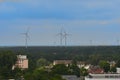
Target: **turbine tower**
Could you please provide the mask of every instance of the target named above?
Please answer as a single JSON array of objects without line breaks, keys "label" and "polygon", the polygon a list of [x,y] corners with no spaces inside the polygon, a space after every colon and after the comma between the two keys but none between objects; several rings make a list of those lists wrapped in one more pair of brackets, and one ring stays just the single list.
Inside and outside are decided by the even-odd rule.
[{"label": "turbine tower", "polygon": [[25,36],[25,47],[27,50],[28,46],[28,39],[30,39],[29,34],[30,27],[28,27],[26,32],[25,33],[21,33]]},{"label": "turbine tower", "polygon": [[93,44],[93,40],[90,40],[90,46],[94,45]]},{"label": "turbine tower", "polygon": [[64,29],[62,27],[60,33],[57,34],[57,36],[60,36],[60,46],[64,45],[63,44],[63,40],[64,34],[63,33]]},{"label": "turbine tower", "polygon": [[65,41],[65,46],[67,46],[67,36],[71,35],[65,32],[67,31],[64,31],[64,36],[63,34]]},{"label": "turbine tower", "polygon": [[117,40],[117,46],[119,46],[119,42],[120,42],[118,38]]}]

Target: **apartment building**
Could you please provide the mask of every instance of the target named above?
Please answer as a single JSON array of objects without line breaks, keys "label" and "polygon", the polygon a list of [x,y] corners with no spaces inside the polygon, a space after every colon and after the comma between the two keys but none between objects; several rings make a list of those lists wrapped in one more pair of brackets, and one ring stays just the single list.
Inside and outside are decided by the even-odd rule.
[{"label": "apartment building", "polygon": [[17,67],[21,69],[28,69],[28,60],[26,55],[17,55],[17,59],[16,63],[13,67],[13,70],[16,66]]}]

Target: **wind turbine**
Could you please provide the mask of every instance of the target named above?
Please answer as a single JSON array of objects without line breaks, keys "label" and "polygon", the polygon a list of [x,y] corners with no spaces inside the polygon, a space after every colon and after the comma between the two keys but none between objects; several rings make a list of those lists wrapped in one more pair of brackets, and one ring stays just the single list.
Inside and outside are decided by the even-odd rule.
[{"label": "wind turbine", "polygon": [[93,40],[90,40],[90,46],[94,45],[93,44]]},{"label": "wind turbine", "polygon": [[21,34],[25,36],[25,47],[27,50],[28,46],[28,39],[30,39],[29,34],[30,27],[28,27],[26,32]]},{"label": "wind turbine", "polygon": [[64,29],[62,27],[60,33],[57,34],[57,36],[60,36],[60,45],[62,46],[63,39],[64,35],[63,33]]},{"label": "wind turbine", "polygon": [[71,35],[65,32],[67,31],[64,31],[64,36],[63,34],[65,41],[65,46],[67,46],[67,36]]},{"label": "wind turbine", "polygon": [[117,40],[117,46],[119,46],[119,44],[120,40],[118,38]]}]

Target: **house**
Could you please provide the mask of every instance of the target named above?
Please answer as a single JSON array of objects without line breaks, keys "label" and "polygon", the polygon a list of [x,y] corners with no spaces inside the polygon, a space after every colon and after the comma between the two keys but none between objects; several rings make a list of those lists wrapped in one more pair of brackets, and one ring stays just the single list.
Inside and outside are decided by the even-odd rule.
[{"label": "house", "polygon": [[16,68],[17,67],[21,69],[28,69],[28,60],[26,55],[17,55],[17,59],[16,63],[13,67],[12,69]]},{"label": "house", "polygon": [[[67,66],[72,64],[72,60],[54,60],[53,63],[53,65],[62,64],[66,65]],[[79,68],[87,66],[85,64],[85,62],[79,61],[78,62],[77,60],[77,65]]]},{"label": "house", "polygon": [[54,60],[53,63],[53,65],[61,64],[65,64],[67,66],[70,64],[72,64],[72,60]]},{"label": "house", "polygon": [[100,74],[104,73],[104,70],[98,66],[92,66],[88,69],[88,73],[96,74]]},{"label": "house", "polygon": [[115,61],[108,61],[108,62],[110,65],[110,67],[115,67],[116,63]]}]

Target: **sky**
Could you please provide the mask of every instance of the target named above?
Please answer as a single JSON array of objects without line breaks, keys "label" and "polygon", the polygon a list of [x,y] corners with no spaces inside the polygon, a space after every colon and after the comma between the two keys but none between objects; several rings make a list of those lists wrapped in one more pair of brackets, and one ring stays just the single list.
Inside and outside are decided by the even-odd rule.
[{"label": "sky", "polygon": [[[71,46],[74,45],[80,46],[89,45],[117,45],[119,44],[120,36],[120,0],[0,0],[0,46],[24,46],[25,44],[25,36],[20,33],[24,33],[27,31],[28,27],[30,27],[29,34],[30,39],[28,39],[28,45],[31,46],[55,46],[60,45],[60,37],[56,34],[59,34],[62,27],[69,34],[70,34],[67,38],[67,45]],[[63,44],[64,46],[64,42],[63,40]]]}]

